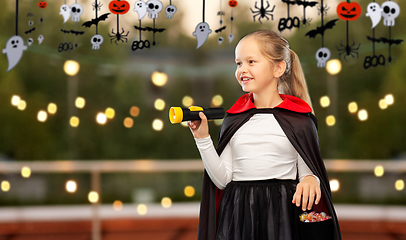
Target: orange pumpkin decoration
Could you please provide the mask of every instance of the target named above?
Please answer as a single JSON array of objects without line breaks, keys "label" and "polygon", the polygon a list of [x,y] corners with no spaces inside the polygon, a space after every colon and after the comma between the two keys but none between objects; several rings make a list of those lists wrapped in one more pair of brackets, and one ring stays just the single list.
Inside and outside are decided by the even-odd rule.
[{"label": "orange pumpkin decoration", "polygon": [[43,1],[39,1],[38,3],[38,7],[42,9],[45,9],[47,6],[47,2]]},{"label": "orange pumpkin decoration", "polygon": [[123,0],[114,0],[109,3],[109,10],[114,14],[124,14],[128,12],[130,8],[130,5],[127,1]]},{"label": "orange pumpkin decoration", "polygon": [[337,14],[342,20],[349,21],[353,21],[357,19],[358,19],[361,14],[362,9],[360,5],[358,3],[354,2],[342,2],[338,4],[337,9]]},{"label": "orange pumpkin decoration", "polygon": [[238,1],[234,0],[230,0],[228,3],[230,7],[234,7],[233,8],[237,6],[238,5]]}]

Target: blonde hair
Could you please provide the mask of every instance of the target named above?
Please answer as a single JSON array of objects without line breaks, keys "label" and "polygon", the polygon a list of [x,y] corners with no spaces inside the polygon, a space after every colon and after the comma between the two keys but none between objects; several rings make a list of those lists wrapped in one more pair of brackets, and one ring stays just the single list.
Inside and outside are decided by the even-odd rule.
[{"label": "blonde hair", "polygon": [[291,50],[289,44],[286,39],[274,32],[269,30],[259,30],[246,35],[243,39],[251,36],[255,38],[263,55],[270,61],[274,63],[285,61],[286,65],[285,71],[278,80],[278,89],[279,93],[297,97],[308,103],[313,110],[311,101],[303,71],[300,63],[299,58],[295,52]]}]

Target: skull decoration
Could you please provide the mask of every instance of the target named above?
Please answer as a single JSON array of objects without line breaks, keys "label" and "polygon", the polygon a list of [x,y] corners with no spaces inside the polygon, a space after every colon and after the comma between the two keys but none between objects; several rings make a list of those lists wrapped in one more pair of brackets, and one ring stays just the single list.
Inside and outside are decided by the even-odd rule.
[{"label": "skull decoration", "polygon": [[97,34],[98,35],[94,35],[91,39],[92,49],[97,50],[99,49],[101,44],[102,44],[104,39],[103,38],[101,35]]},{"label": "skull decoration", "polygon": [[175,14],[177,10],[176,6],[172,5],[168,5],[165,10],[168,19],[172,19],[174,14]]},{"label": "skull decoration", "polygon": [[27,42],[29,47],[30,46],[31,46],[34,40],[31,38],[29,38]]},{"label": "skull decoration", "polygon": [[318,62],[317,67],[321,68],[326,66],[326,61],[330,59],[331,53],[329,49],[324,47],[321,47],[316,53],[316,55],[315,55]]},{"label": "skull decoration", "polygon": [[80,18],[80,17],[83,13],[83,8],[80,4],[76,3],[75,3],[70,6],[71,11],[72,21],[77,22],[79,22]]},{"label": "skull decoration", "polygon": [[397,18],[398,17],[400,12],[400,8],[398,4],[396,2],[390,1],[385,1],[381,6],[382,11],[382,15],[384,19],[384,25],[387,26],[394,26],[395,24],[395,18]]},{"label": "skull decoration", "polygon": [[163,4],[160,1],[156,0],[150,0],[146,2],[147,7],[148,17],[154,19],[158,18],[159,11],[160,12],[161,12],[163,8]]}]

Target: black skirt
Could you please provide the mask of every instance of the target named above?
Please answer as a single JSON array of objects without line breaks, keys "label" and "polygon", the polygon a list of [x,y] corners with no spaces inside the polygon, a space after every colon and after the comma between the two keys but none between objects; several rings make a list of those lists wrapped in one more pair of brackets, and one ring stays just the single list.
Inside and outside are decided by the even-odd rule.
[{"label": "black skirt", "polygon": [[220,205],[217,221],[216,240],[299,240],[299,216],[302,209],[291,203],[296,190],[297,180],[286,180],[270,179],[272,180],[250,181],[234,181],[229,183],[224,190]]}]

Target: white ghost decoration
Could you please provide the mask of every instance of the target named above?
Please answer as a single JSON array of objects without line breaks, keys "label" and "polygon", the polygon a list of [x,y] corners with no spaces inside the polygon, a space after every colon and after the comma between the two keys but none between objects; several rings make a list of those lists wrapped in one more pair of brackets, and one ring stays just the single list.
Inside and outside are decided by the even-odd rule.
[{"label": "white ghost decoration", "polygon": [[44,39],[43,35],[39,35],[37,39],[39,43],[40,45]]},{"label": "white ghost decoration", "polygon": [[206,22],[200,22],[196,27],[194,32],[193,33],[193,37],[194,35],[197,39],[197,45],[196,49],[197,49],[203,45],[207,39],[209,34],[213,32],[212,31],[209,26]]},{"label": "white ghost decoration", "polygon": [[379,5],[379,4],[375,2],[371,2],[367,7],[367,11],[366,16],[371,18],[372,24],[372,28],[375,28],[380,21],[382,16],[382,10]]},{"label": "white ghost decoration", "polygon": [[9,65],[7,71],[7,72],[14,68],[20,60],[22,56],[23,52],[23,51],[27,49],[27,46],[24,45],[24,40],[19,36],[17,35],[10,37],[6,44],[6,46],[2,51],[2,53],[7,55]]},{"label": "white ghost decoration", "polygon": [[147,6],[145,2],[141,0],[140,0],[136,2],[135,3],[133,11],[137,12],[139,16],[139,19],[137,20],[140,20],[145,17],[145,16],[147,12]]},{"label": "white ghost decoration", "polygon": [[326,62],[330,59],[331,55],[330,49],[323,47],[316,52],[316,55],[315,55],[318,62],[317,67],[321,68],[326,66]]},{"label": "white ghost decoration", "polygon": [[385,26],[394,26],[395,24],[395,18],[399,17],[400,9],[399,5],[395,2],[391,1],[386,1],[381,5],[382,11],[382,15],[384,19],[384,21],[383,21]]},{"label": "white ghost decoration", "polygon": [[83,13],[83,8],[80,4],[76,3],[75,3],[70,6],[70,7],[72,19],[73,22],[78,22],[80,21],[80,17]]},{"label": "white ghost decoration", "polygon": [[68,20],[70,16],[71,12],[70,7],[67,5],[65,4],[60,7],[60,12],[59,14],[63,16],[64,20],[64,22],[65,24]]},{"label": "white ghost decoration", "polygon": [[161,12],[163,8],[163,4],[160,1],[156,0],[150,0],[146,2],[147,7],[148,17],[154,19],[158,18],[159,11],[160,12]]},{"label": "white ghost decoration", "polygon": [[102,44],[104,40],[102,36],[98,34],[96,35],[94,35],[91,39],[92,49],[97,50],[99,49],[101,44]]},{"label": "white ghost decoration", "polygon": [[168,5],[165,10],[166,15],[167,13],[167,17],[168,19],[172,19],[174,14],[178,11],[177,10],[176,6],[172,5]]},{"label": "white ghost decoration", "polygon": [[228,37],[230,44],[234,38],[234,35],[232,34],[231,33]]}]

